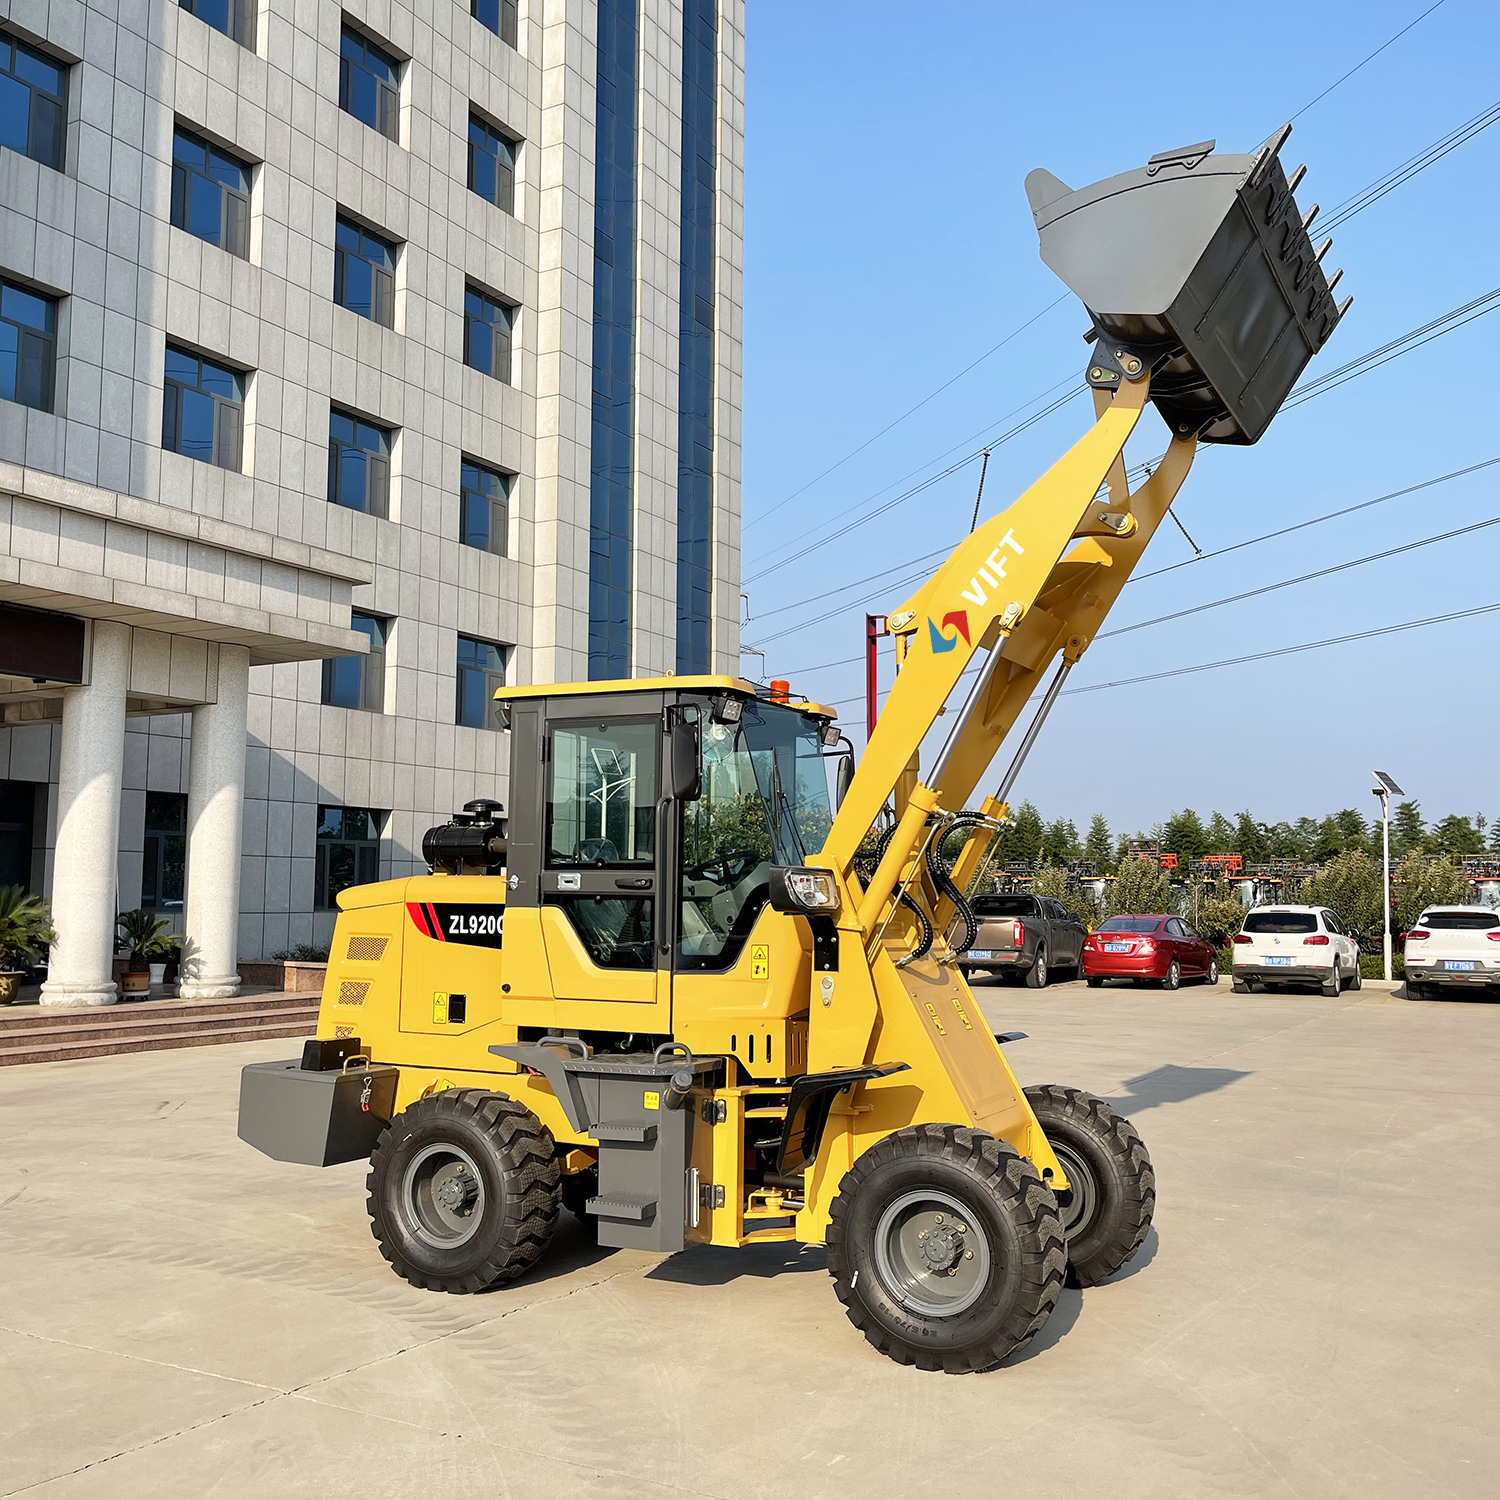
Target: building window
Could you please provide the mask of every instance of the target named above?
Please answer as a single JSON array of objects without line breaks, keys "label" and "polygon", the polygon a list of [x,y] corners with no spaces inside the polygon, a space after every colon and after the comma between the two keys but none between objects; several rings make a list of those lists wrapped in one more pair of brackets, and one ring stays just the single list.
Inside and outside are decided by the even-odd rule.
[{"label": "building window", "polygon": [[509,477],[465,458],[461,464],[461,492],[460,539],[466,545],[501,556],[507,554]]},{"label": "building window", "polygon": [[385,712],[385,650],[390,628],[390,620],[358,611],[351,611],[350,628],[365,633],[370,641],[369,653],[364,656],[352,656],[324,659],[322,675],[322,703],[327,705],[378,713]]},{"label": "building window", "polygon": [[342,32],[340,67],[339,106],[394,142],[399,139],[399,89],[400,65],[396,59],[361,34],[345,26]]},{"label": "building window", "polygon": [[0,780],[0,888],[18,886],[24,891],[30,891],[32,880],[33,837],[36,806],[36,784],[17,780]]},{"label": "building window", "polygon": [[463,362],[471,367],[506,383],[511,381],[511,340],[515,308],[468,284],[465,293]]},{"label": "building window", "polygon": [[335,910],[339,893],[353,886],[374,883],[379,879],[379,851],[380,831],[385,813],[371,809],[319,806],[316,847],[314,906],[321,910]]},{"label": "building window", "polygon": [[45,411],[52,410],[56,359],[56,330],[57,300],[46,295],[0,280],[0,398]]},{"label": "building window", "polygon": [[340,215],[336,221],[334,299],[339,305],[389,328],[394,328],[395,276],[396,246]]},{"label": "building window", "polygon": [[676,669],[680,675],[711,671],[713,505],[716,217],[715,213],[717,0],[685,0],[684,19],[679,337],[679,430],[678,435]]},{"label": "building window", "polygon": [[328,498],[331,503],[386,519],[389,509],[389,471],[392,434],[389,430],[333,408],[330,412],[329,443]]},{"label": "building window", "polygon": [[630,676],[632,548],[633,352],[636,112],[637,0],[599,0],[598,17],[594,235],[592,423],[590,471],[589,679],[616,679]]},{"label": "building window", "polygon": [[181,8],[198,17],[209,25],[252,51],[255,47],[256,0],[180,0]]},{"label": "building window", "polygon": [[187,822],[187,797],[181,794],[149,792],[146,797],[145,828],[140,906],[148,910],[175,912],[183,909]]},{"label": "building window", "polygon": [[456,724],[477,728],[497,728],[498,724],[493,694],[505,685],[504,648],[488,642],[459,635],[457,643],[456,702]]},{"label": "building window", "polygon": [[243,259],[248,259],[250,218],[250,168],[237,158],[180,127],[174,131],[171,206],[172,224]]},{"label": "building window", "polygon": [[0,30],[0,144],[59,171],[64,164],[67,105],[67,68]]},{"label": "building window", "polygon": [[162,444],[165,449],[236,472],[242,468],[244,381],[243,374],[170,344],[166,346]]},{"label": "building window", "polygon": [[513,48],[518,46],[518,0],[470,0],[471,15]]},{"label": "building window", "polygon": [[471,112],[469,124],[468,167],[468,187],[481,197],[509,214],[514,214],[515,188],[515,172],[519,142]]}]

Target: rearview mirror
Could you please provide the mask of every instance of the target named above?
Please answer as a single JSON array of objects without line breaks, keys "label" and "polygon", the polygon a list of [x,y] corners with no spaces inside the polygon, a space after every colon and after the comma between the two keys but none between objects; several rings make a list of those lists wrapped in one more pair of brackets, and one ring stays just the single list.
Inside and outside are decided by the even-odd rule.
[{"label": "rearview mirror", "polygon": [[853,753],[849,752],[840,758],[836,773],[834,809],[838,811],[848,792],[854,776],[855,766]]},{"label": "rearview mirror", "polygon": [[675,799],[681,801],[697,800],[701,795],[701,747],[698,724],[679,721],[672,724],[669,734],[669,793]]}]

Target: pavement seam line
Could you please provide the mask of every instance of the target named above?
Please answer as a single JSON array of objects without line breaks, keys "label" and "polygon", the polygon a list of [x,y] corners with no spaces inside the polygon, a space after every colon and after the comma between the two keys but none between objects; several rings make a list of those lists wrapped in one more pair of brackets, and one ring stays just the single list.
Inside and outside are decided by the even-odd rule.
[{"label": "pavement seam line", "polygon": [[139,1354],[103,1348],[67,1339],[44,1335],[0,1323],[0,1330],[20,1337],[106,1356],[131,1360],[215,1380],[219,1380],[277,1394],[285,1394],[281,1387],[184,1365]]}]

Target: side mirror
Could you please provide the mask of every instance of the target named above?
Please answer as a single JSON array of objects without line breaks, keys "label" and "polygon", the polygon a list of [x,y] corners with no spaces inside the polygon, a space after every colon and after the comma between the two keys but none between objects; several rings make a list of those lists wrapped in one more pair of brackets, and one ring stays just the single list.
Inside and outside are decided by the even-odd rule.
[{"label": "side mirror", "polygon": [[855,773],[854,753],[850,752],[840,758],[836,774],[834,810],[838,811],[848,792]]},{"label": "side mirror", "polygon": [[680,801],[697,800],[701,795],[702,780],[700,735],[697,724],[679,720],[673,723],[669,732],[669,760],[668,791],[673,798]]}]

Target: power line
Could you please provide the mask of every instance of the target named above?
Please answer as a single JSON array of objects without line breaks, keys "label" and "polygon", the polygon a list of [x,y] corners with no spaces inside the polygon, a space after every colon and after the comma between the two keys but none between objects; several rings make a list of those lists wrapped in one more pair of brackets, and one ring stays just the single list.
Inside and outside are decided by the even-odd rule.
[{"label": "power line", "polygon": [[1429,7],[1336,80],[1290,117],[1293,121],[1312,108],[1393,44],[1443,4],[1446,0],[1437,0]]},{"label": "power line", "polygon": [[[1313,573],[1282,581],[1259,589],[1213,601],[1183,611],[1099,634],[1099,640],[1248,598],[1310,580],[1500,523],[1500,517],[1471,526],[1456,529]],[[1300,523],[1239,542],[1197,558],[1187,559],[1156,572],[1165,572],[1282,536],[1372,507],[1500,464],[1499,456],[1475,464]],[[799,678],[810,673],[859,663],[864,660],[863,654],[852,657],[793,669],[787,673],[788,677]],[[1158,575],[1150,573],[1132,576],[1126,585]]]},{"label": "power line", "polygon": [[1462,536],[1500,524],[1500,516],[1405,544],[1271,584],[1101,633],[1095,640],[1102,640],[1242,601],[1292,586],[1322,578],[1376,561],[1403,554],[1422,547]]},{"label": "power line", "polygon": [[747,530],[763,521],[864,450],[997,352],[1067,299],[1068,293],[1064,292],[955,375],[848,453],[765,512],[746,523],[743,529]]},{"label": "power line", "polygon": [[1060,696],[1068,696],[1149,682],[1286,656],[1443,623],[1475,617],[1500,610],[1500,602],[1473,608],[1396,624],[1238,657],[1103,683],[1064,690]]}]

